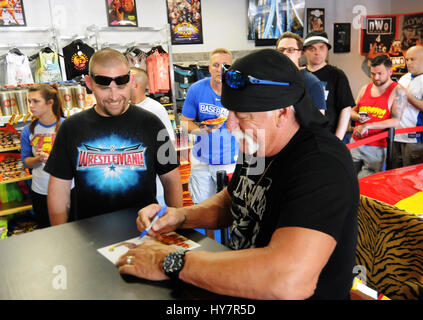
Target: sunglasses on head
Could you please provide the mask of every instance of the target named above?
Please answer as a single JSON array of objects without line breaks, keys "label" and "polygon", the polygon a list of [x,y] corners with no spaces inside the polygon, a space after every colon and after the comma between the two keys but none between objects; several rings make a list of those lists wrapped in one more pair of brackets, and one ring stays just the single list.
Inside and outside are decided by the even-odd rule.
[{"label": "sunglasses on head", "polygon": [[127,74],[116,77],[111,77],[99,75],[94,75],[96,74],[91,73],[91,77],[94,81],[96,83],[100,85],[107,86],[109,86],[113,80],[116,84],[117,85],[123,85],[128,83],[130,79],[130,72]]},{"label": "sunglasses on head", "polygon": [[271,85],[288,86],[291,85],[287,82],[279,82],[267,80],[258,79],[249,75],[245,75],[241,72],[236,70],[229,70],[230,65],[222,65],[222,82],[224,82],[230,87],[234,89],[240,89],[244,88],[248,85],[252,84],[253,85]]}]

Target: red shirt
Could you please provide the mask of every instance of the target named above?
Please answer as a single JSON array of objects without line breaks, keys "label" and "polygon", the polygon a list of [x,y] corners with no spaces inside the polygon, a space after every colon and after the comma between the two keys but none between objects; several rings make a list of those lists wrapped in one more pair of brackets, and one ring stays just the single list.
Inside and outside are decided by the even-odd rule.
[{"label": "red shirt", "polygon": [[[371,119],[366,122],[367,123],[379,122],[391,118],[391,114],[390,109],[388,105],[390,95],[394,89],[398,84],[397,82],[393,82],[385,91],[382,95],[375,97],[371,96],[371,90],[374,84],[373,83],[369,83],[366,88],[365,92],[358,103],[359,112],[367,112],[367,113]],[[372,146],[378,146],[387,147],[386,138],[366,144]],[[366,137],[371,136],[384,131],[384,129],[369,129]],[[363,138],[361,138],[354,136],[354,140],[359,140]]]}]

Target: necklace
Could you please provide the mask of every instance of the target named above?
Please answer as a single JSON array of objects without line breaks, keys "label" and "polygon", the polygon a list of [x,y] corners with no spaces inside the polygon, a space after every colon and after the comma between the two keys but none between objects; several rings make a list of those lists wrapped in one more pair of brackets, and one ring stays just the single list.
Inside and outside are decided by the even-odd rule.
[{"label": "necklace", "polygon": [[[244,194],[245,208],[247,209],[250,203],[252,195],[254,194],[261,181],[264,177],[266,173],[272,164],[273,162],[277,157],[276,157],[272,159],[263,172],[260,177],[258,181],[254,185],[248,193],[248,195],[246,190],[245,189]],[[247,167],[249,168],[251,163],[251,159]]]}]

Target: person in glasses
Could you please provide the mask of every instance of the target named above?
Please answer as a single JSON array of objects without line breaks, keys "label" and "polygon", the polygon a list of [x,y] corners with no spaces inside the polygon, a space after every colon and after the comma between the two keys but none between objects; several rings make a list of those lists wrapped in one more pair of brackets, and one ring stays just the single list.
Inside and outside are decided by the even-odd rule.
[{"label": "person in glasses", "polygon": [[53,149],[44,169],[51,175],[48,190],[48,205],[51,224],[55,225],[67,222],[68,218],[67,208],[69,201],[70,180],[75,179],[76,201],[76,220],[128,208],[138,209],[156,201],[156,175],[160,178],[163,185],[166,203],[178,207],[182,205],[182,189],[175,150],[165,127],[157,116],[129,103],[131,88],[133,81],[128,61],[123,54],[113,49],[106,48],[96,52],[90,59],[89,74],[85,78],[87,86],[93,93],[97,102],[94,107],[73,115],[65,120],[58,131]]},{"label": "person in glasses", "polygon": [[[131,103],[144,109],[152,113],[158,117],[166,128],[169,135],[171,141],[174,143],[175,139],[175,133],[170,120],[168,113],[163,105],[157,101],[151,98],[146,96],[146,89],[148,85],[148,75],[146,71],[137,67],[131,67],[131,73],[134,77],[134,81],[133,85],[131,89],[131,94],[130,99]],[[157,176],[156,180],[157,190],[157,194],[156,196],[159,204],[163,205],[165,204],[164,197],[164,192],[163,187],[159,178]]]},{"label": "person in glasses", "polygon": [[[194,228],[200,225],[209,228],[220,228],[230,226],[229,247],[234,250],[222,252],[208,252],[203,250],[181,251],[153,242],[147,242],[123,255],[117,263],[120,272],[152,280],[178,279],[219,294],[254,299],[348,299],[352,283],[357,235],[357,213],[359,197],[359,188],[350,153],[344,143],[327,130],[328,120],[317,110],[306,93],[302,74],[289,58],[274,49],[264,49],[249,54],[235,61],[233,65],[223,73],[222,104],[229,110],[227,128],[238,137],[241,150],[236,168],[227,188],[199,204],[182,208],[169,208],[153,226],[148,235],[160,239],[161,233],[180,228]],[[136,226],[143,231],[161,207],[155,204],[140,210]]]},{"label": "person in glasses", "polygon": [[348,79],[342,70],[326,62],[328,53],[331,48],[326,32],[322,31],[311,31],[306,37],[304,41],[303,48],[307,63],[307,70],[314,74],[322,83],[324,88],[327,108],[325,115],[329,120],[329,128],[339,139],[343,140],[349,125],[351,109],[355,104],[354,98],[352,94]]},{"label": "person in glasses", "polygon": [[277,50],[289,57],[294,64],[299,68],[304,78],[307,93],[309,94],[313,102],[321,112],[324,116],[326,108],[326,104],[325,97],[322,85],[319,79],[310,72],[305,68],[300,68],[299,61],[302,55],[303,43],[302,38],[298,35],[294,33],[290,32],[285,32],[277,41],[276,46]]},{"label": "person in glasses", "polygon": [[[188,183],[191,196],[194,203],[200,203],[216,193],[216,172],[222,170],[228,173],[232,173],[234,169],[239,147],[235,139],[226,128],[226,122],[214,125],[215,126],[200,124],[205,120],[228,116],[228,110],[221,105],[221,93],[222,87],[221,76],[222,64],[232,64],[232,56],[231,52],[223,48],[217,48],[210,53],[210,60],[209,67],[210,77],[205,78],[198,81],[191,85],[187,93],[182,111],[181,122],[182,128],[196,137],[195,143],[190,156],[191,166],[191,172]],[[208,236],[213,237],[213,232],[207,232]]]}]

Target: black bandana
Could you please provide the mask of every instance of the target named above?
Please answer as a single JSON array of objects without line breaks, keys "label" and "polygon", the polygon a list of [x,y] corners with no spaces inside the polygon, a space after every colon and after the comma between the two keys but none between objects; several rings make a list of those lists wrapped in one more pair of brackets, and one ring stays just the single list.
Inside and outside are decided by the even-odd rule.
[{"label": "black bandana", "polygon": [[264,49],[249,54],[235,61],[229,70],[236,70],[259,79],[280,82],[288,82],[290,86],[248,84],[245,88],[239,89],[233,89],[226,84],[224,79],[222,79],[222,88],[221,103],[229,110],[237,112],[261,112],[275,110],[294,105],[299,122],[305,126],[313,123],[324,126],[327,126],[327,120],[312,103],[308,95],[305,91],[305,87],[303,77],[298,69],[292,61],[283,54],[273,49]]}]

